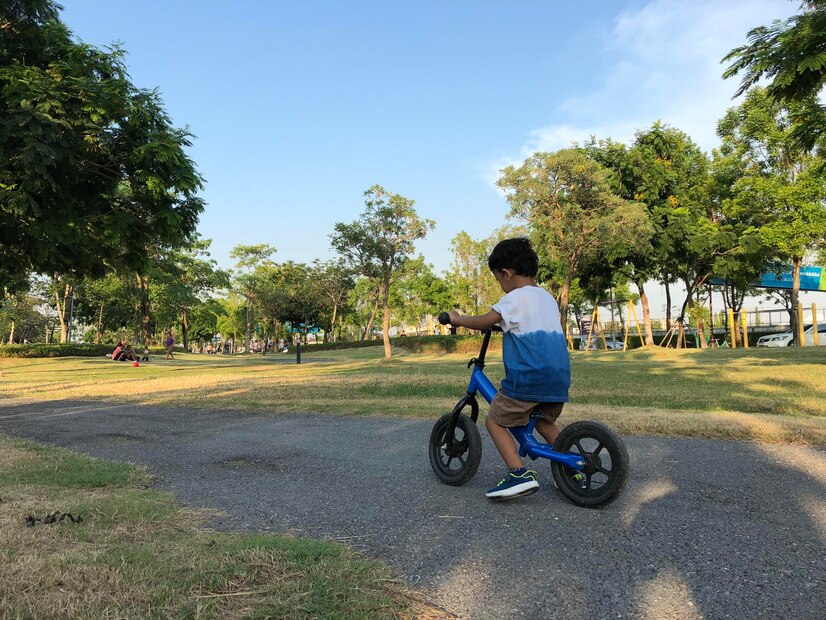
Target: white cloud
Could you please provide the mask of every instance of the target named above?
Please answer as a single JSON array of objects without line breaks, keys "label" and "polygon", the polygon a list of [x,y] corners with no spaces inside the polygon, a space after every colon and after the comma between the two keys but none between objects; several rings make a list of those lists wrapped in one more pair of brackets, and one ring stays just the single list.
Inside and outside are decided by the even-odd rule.
[{"label": "white cloud", "polygon": [[609,61],[599,68],[603,74],[599,87],[591,93],[574,93],[562,103],[555,115],[561,122],[536,129],[529,134],[515,161],[521,161],[528,154],[537,150],[556,150],[587,139],[592,135],[630,143],[636,130],[646,129],[658,118],[686,132],[706,151],[717,145],[716,122],[734,102],[731,98],[738,84],[737,79],[723,80],[721,59],[731,49],[745,42],[747,32],[753,27],[790,16],[797,8],[787,0],[655,0],[637,10],[628,10],[619,16],[604,41],[600,42]]}]

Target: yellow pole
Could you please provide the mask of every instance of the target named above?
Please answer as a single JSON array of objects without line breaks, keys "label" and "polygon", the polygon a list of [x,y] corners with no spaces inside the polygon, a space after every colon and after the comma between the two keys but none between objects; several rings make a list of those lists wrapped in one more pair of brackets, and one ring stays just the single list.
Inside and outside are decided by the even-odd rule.
[{"label": "yellow pole", "polygon": [[748,339],[748,335],[747,314],[745,310],[741,310],[741,321],[743,333],[743,347],[748,348],[749,346]]},{"label": "yellow pole", "polygon": [[590,350],[591,337],[593,333],[595,320],[597,311],[597,309],[595,306],[591,319],[591,323],[589,329],[588,338],[587,338],[585,350],[586,352]]},{"label": "yellow pole", "polygon": [[574,348],[572,339],[570,335],[570,327],[568,322],[566,319],[565,326],[565,336],[570,350],[573,350]]},{"label": "yellow pole", "polygon": [[819,346],[818,326],[816,308],[816,304],[812,302],[811,310],[812,309],[813,336],[813,343],[815,347]]},{"label": "yellow pole", "polygon": [[[630,309],[627,314],[624,329],[624,336],[623,347],[622,352],[627,352],[628,332],[630,326],[630,322],[631,314],[630,316]],[[629,302],[629,308],[630,306],[630,300]]]},{"label": "yellow pole", "polygon": [[736,348],[736,340],[735,325],[733,309],[729,308],[728,311],[728,324],[730,335],[730,342],[731,348]]},{"label": "yellow pole", "polygon": [[802,305],[798,302],[797,308],[798,322],[798,332],[800,344],[801,347],[805,346],[804,335],[803,314],[803,310]]},{"label": "yellow pole", "polygon": [[641,347],[646,345],[644,340],[642,333],[637,314],[636,313],[634,305],[629,301],[629,306],[634,316],[634,319],[639,338],[640,338]]},{"label": "yellow pole", "polygon": [[606,338],[605,337],[604,328],[601,321],[601,318],[598,311],[598,306],[595,310],[595,313],[599,326],[600,333],[602,337],[605,349],[608,350]]}]

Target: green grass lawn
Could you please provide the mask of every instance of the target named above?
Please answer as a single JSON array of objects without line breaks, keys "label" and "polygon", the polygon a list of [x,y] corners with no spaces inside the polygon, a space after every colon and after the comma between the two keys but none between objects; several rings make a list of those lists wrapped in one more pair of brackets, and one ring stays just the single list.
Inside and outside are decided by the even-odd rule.
[{"label": "green grass lawn", "polygon": [[[157,359],[138,367],[101,358],[1,359],[0,398],[48,399],[101,399],[125,402],[272,412],[320,412],[355,415],[398,415],[432,418],[450,410],[464,390],[469,372],[465,366],[470,354],[410,353],[396,347],[392,360],[384,360],[382,347],[306,353],[300,366],[292,355],[234,356],[179,355],[175,361]],[[728,438],[826,445],[826,348],[680,350],[652,349],[623,352],[573,352],[571,400],[562,421],[589,418],[605,421],[625,433]],[[503,373],[499,352],[489,354],[488,374],[497,385]]]},{"label": "green grass lawn", "polygon": [[[151,480],[146,471],[132,466],[84,457],[62,449],[42,446],[0,436],[0,615],[4,618],[298,618],[450,618],[411,592],[382,565],[368,560],[337,543],[259,534],[229,534],[201,529],[208,515],[181,509],[170,495],[149,488]],[[43,517],[56,511],[82,516],[82,522],[63,521],[26,527],[25,516]]]}]

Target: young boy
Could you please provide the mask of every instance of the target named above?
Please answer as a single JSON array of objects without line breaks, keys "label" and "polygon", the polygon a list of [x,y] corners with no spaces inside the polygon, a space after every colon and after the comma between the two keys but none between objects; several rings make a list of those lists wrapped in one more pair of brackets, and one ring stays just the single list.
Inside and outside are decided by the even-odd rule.
[{"label": "young boy", "polygon": [[542,414],[535,428],[549,444],[553,444],[559,433],[556,421],[568,399],[570,380],[570,363],[567,345],[562,329],[557,303],[551,294],[536,285],[535,278],[538,268],[538,259],[527,238],[513,238],[497,243],[488,260],[488,265],[505,294],[486,315],[464,316],[455,311],[449,313],[452,325],[484,330],[498,324],[503,329],[503,358],[505,374],[500,390],[491,403],[485,426],[509,471],[500,483],[487,491],[486,497],[496,500],[510,499],[535,492],[538,488],[536,472],[526,469],[518,452],[517,444],[507,428],[527,424],[532,413]]}]

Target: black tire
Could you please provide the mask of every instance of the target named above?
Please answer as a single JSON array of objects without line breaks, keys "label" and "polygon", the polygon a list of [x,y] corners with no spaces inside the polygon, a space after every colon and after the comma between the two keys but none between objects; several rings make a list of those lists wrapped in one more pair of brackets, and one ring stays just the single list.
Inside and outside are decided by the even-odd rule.
[{"label": "black tire", "polygon": [[481,459],[481,438],[475,423],[463,414],[459,415],[454,433],[454,448],[448,452],[446,433],[452,414],[445,414],[435,424],[431,433],[429,444],[429,457],[432,468],[437,477],[445,484],[456,486],[464,484],[472,478],[478,469]]},{"label": "black tire", "polygon": [[576,471],[556,462],[552,462],[552,471],[557,487],[567,498],[577,505],[594,508],[610,503],[621,493],[627,481],[629,469],[629,457],[624,443],[610,428],[600,423],[589,421],[579,421],[569,425],[562,430],[555,443],[554,450],[565,453],[571,452],[582,454],[586,461],[586,466],[582,473],[586,476],[584,483],[575,479]]}]

